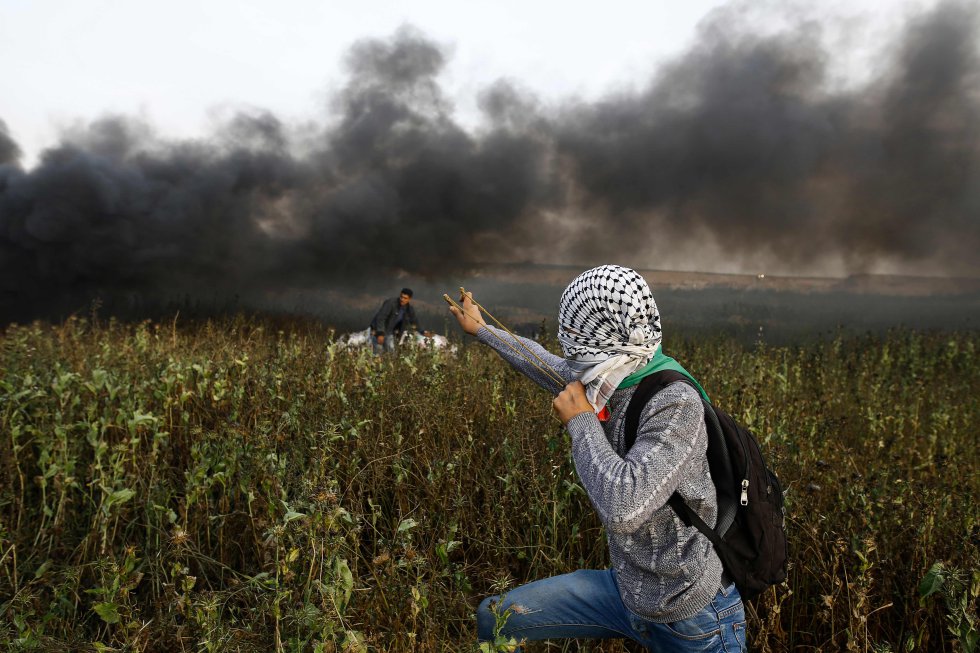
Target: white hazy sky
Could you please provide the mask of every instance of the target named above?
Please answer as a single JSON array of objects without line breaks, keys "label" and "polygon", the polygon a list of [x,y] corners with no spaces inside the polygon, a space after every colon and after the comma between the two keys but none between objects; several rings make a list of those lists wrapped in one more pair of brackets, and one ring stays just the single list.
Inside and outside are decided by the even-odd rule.
[{"label": "white hazy sky", "polygon": [[[0,0],[0,118],[24,151],[26,165],[33,165],[40,150],[57,142],[61,129],[110,113],[142,116],[167,137],[181,138],[205,135],[216,113],[242,106],[267,108],[286,121],[315,120],[324,113],[329,93],[344,82],[343,56],[352,43],[363,38],[389,38],[400,25],[410,24],[449,49],[452,57],[441,81],[464,124],[474,112],[476,92],[498,78],[509,78],[548,101],[575,95],[587,98],[645,83],[657,64],[680,54],[692,43],[697,24],[709,11],[725,3],[714,0],[604,0],[593,3],[545,0],[378,0],[344,1],[287,0],[261,2],[253,0]],[[873,61],[872,43],[897,25],[910,4],[903,0],[814,0],[805,6],[826,22],[852,27],[850,36],[837,41],[854,75]],[[785,6],[786,2],[758,0],[752,9]]]}]

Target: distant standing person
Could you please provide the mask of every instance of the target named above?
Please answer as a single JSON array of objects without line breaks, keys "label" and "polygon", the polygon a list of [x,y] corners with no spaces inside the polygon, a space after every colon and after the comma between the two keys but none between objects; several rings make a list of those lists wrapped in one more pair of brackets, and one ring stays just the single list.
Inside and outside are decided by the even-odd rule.
[{"label": "distant standing person", "polygon": [[409,288],[403,288],[398,297],[386,299],[370,323],[373,350],[376,355],[384,351],[393,352],[395,340],[408,328],[420,331],[414,308],[410,305],[414,292]]}]

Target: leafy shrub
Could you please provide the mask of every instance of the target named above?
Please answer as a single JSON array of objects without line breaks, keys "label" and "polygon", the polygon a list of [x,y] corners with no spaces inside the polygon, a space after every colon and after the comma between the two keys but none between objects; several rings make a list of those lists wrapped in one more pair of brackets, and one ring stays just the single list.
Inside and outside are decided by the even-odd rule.
[{"label": "leafy shrub", "polygon": [[[8,327],[0,343],[0,637],[10,650],[387,651],[476,651],[474,609],[491,588],[607,563],[603,532],[573,471],[567,437],[551,413],[549,398],[483,348],[469,345],[453,357],[416,350],[394,359],[343,350],[319,325],[238,318],[204,323],[95,324],[75,318],[59,326]],[[668,341],[668,350],[698,376],[714,399],[758,433],[786,487],[793,563],[787,584],[766,594],[749,612],[753,650],[952,650],[976,641],[976,620],[951,621],[950,601],[920,600],[920,581],[941,560],[944,578],[965,578],[980,566],[978,546],[980,375],[976,334],[894,331],[886,336],[844,337],[797,347],[744,346],[724,336]],[[975,615],[977,591],[957,593],[954,610]],[[622,651],[622,642],[579,642],[571,650]]]}]

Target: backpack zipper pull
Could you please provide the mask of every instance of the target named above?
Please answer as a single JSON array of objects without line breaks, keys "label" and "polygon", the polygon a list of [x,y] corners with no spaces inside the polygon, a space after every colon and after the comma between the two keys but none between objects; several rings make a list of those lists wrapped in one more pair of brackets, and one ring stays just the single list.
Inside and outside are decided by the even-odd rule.
[{"label": "backpack zipper pull", "polygon": [[748,505],[748,497],[749,479],[743,479],[741,485],[741,493],[740,502],[742,506]]}]

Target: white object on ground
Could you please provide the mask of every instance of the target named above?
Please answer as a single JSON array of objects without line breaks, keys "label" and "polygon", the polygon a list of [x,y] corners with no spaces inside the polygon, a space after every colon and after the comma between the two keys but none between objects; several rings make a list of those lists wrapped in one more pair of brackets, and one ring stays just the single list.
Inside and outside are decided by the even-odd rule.
[{"label": "white object on ground", "polygon": [[[417,332],[403,332],[399,339],[398,345],[456,352],[456,346],[451,344],[446,337],[438,334],[427,336]],[[371,330],[369,328],[364,330],[341,335],[338,341],[347,348],[352,349],[372,346]]]}]

